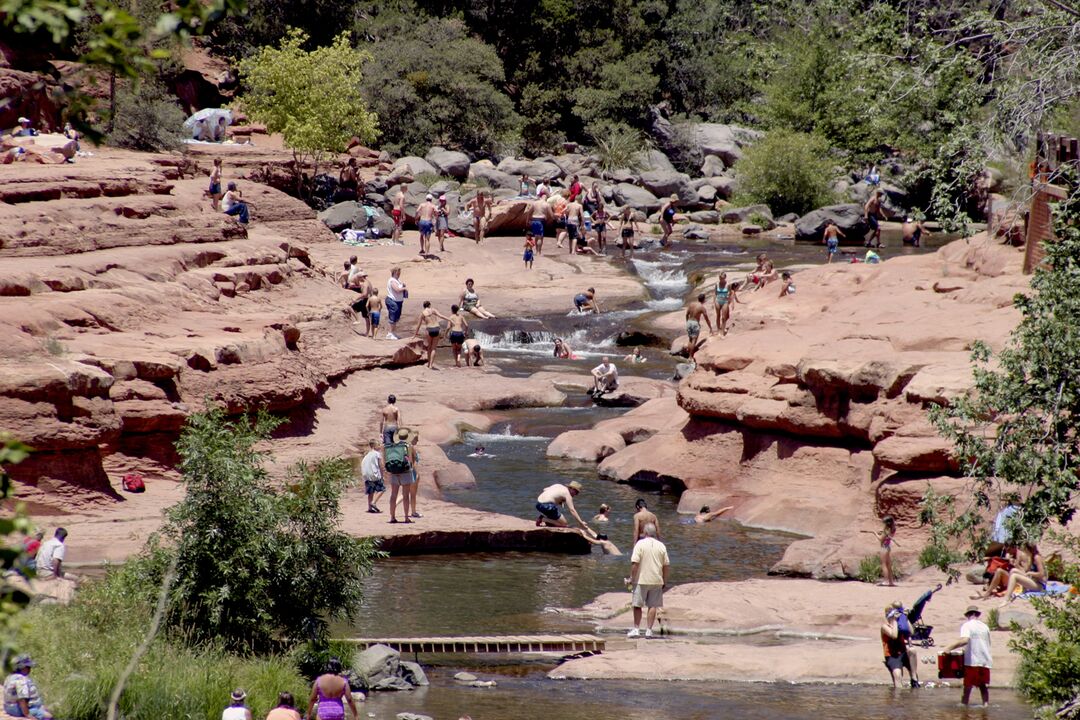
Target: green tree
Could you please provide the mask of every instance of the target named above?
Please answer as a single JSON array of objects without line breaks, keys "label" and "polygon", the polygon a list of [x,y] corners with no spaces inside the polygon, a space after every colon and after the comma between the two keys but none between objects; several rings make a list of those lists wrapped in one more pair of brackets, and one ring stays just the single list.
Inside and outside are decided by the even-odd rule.
[{"label": "green tree", "polygon": [[1078,486],[1077,463],[1080,459],[1080,360],[1080,299],[1075,291],[1080,278],[1080,201],[1074,195],[1055,209],[1055,240],[1046,244],[1046,262],[1033,274],[1030,295],[1017,295],[1014,301],[1022,319],[1004,348],[995,355],[985,344],[977,344],[972,354],[975,385],[972,393],[930,413],[937,431],[954,442],[962,470],[973,482],[970,503],[942,517],[955,537],[982,526],[984,515],[996,501],[1021,506],[1011,521],[1020,539],[1037,541],[1051,522],[1068,523],[1075,513]]},{"label": "green tree", "polygon": [[775,130],[747,149],[744,157],[735,164],[739,203],[765,203],[776,215],[792,212],[800,214],[831,203],[833,199],[828,183],[833,173],[833,162],[829,159],[829,147],[820,137],[784,130]]},{"label": "green tree", "polygon": [[[24,558],[20,536],[31,533],[32,525],[19,504],[9,516],[0,517],[0,572],[3,578],[0,582],[0,668],[6,667],[8,656],[13,648],[20,613],[29,603],[30,599],[24,590],[8,580],[8,573],[16,570]],[[29,454],[30,448],[7,435],[0,434],[0,500],[8,501],[11,496],[11,480],[6,467],[23,461]]]},{"label": "green tree", "polygon": [[113,130],[106,136],[109,144],[136,150],[159,151],[179,149],[182,141],[182,126],[186,116],[182,110],[161,86],[151,81],[144,81],[118,93],[115,114],[112,120]]},{"label": "green tree", "polygon": [[383,133],[383,146],[394,152],[424,154],[433,144],[481,155],[496,153],[503,143],[515,144],[518,119],[510,100],[501,88],[505,81],[502,64],[491,47],[469,35],[463,22],[451,19],[433,19],[392,30],[368,47],[381,59],[370,66],[362,84],[364,97],[379,117]]},{"label": "green tree", "polygon": [[239,63],[239,67],[245,90],[238,104],[253,120],[266,124],[269,131],[282,133],[286,144],[297,158],[297,173],[306,160],[311,160],[317,168],[332,153],[343,152],[353,135],[369,145],[378,137],[377,116],[369,110],[360,90],[363,63],[372,60],[369,54],[351,48],[345,35],[338,36],[331,45],[308,51],[303,48],[308,38],[301,30],[291,30],[281,41],[278,47],[265,47]]},{"label": "green tree", "polygon": [[177,444],[186,491],[185,498],[167,511],[168,523],[135,563],[136,593],[149,605],[172,558],[176,557],[176,576],[168,600],[167,623],[185,639],[196,642],[217,642],[234,651],[263,651],[308,640],[324,641],[329,620],[350,621],[358,611],[362,598],[362,580],[376,554],[371,541],[354,539],[338,530],[341,494],[352,476],[349,463],[336,458],[294,468],[283,486],[271,481],[264,467],[269,455],[257,448],[279,422],[261,412],[255,419],[228,420],[223,409],[217,408],[190,416]]}]

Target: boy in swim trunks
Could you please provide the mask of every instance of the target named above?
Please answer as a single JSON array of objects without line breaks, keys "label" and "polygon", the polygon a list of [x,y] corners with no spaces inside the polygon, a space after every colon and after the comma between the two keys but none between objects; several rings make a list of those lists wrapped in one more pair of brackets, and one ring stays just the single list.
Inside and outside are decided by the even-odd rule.
[{"label": "boy in swim trunks", "polygon": [[705,293],[700,293],[695,300],[689,303],[686,312],[686,327],[688,338],[688,353],[690,361],[694,363],[694,358],[698,345],[698,340],[700,333],[700,322],[703,317],[709,328],[711,336],[715,332],[705,304],[706,297]]},{"label": "boy in swim trunks", "polygon": [[838,252],[839,239],[845,237],[844,233],[840,230],[834,221],[829,220],[823,234],[823,241],[827,249],[827,263],[831,263]]},{"label": "boy in swim trunks", "polygon": [[580,203],[575,198],[567,204],[565,213],[566,223],[566,231],[568,239],[568,249],[570,254],[574,253],[576,249],[579,253],[584,251],[580,248],[587,247],[587,242],[584,231],[584,224],[583,209]]},{"label": "boy in swim trunks", "polygon": [[430,247],[430,238],[434,227],[434,223],[437,211],[433,201],[433,196],[429,194],[417,210],[418,227],[420,232],[420,254],[428,255]]},{"label": "boy in swim trunks", "polygon": [[370,295],[367,300],[367,305],[369,324],[369,337],[376,340],[378,332],[383,304],[383,302],[379,295],[378,289],[373,288]]},{"label": "boy in swim trunks", "polygon": [[403,190],[395,200],[392,212],[392,217],[395,223],[392,235],[392,242],[399,243],[404,219],[404,210],[406,194]]},{"label": "boy in swim trunks", "polygon": [[534,258],[534,249],[536,244],[532,233],[531,231],[526,234],[523,257],[526,269],[532,269]]},{"label": "boy in swim trunks", "polygon": [[465,317],[459,314],[460,307],[456,304],[451,305],[451,315],[448,319],[448,332],[456,367],[461,367],[460,362],[462,351],[462,345],[464,344],[469,327]]}]

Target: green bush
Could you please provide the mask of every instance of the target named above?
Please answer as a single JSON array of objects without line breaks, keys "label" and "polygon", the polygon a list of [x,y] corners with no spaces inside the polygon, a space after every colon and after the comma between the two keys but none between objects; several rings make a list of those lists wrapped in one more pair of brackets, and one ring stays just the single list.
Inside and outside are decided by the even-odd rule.
[{"label": "green bush", "polygon": [[[99,720],[106,716],[108,703],[118,679],[147,631],[147,613],[126,614],[128,605],[115,596],[114,612],[107,617],[98,614],[94,625],[89,623],[80,595],[71,607],[40,605],[24,613],[18,641],[21,650],[30,653],[38,664],[33,672],[47,704],[56,716],[72,720]],[[160,639],[154,642],[127,683],[119,704],[120,716],[128,720],[160,720],[164,718],[219,719],[234,687],[246,689],[254,717],[263,717],[274,706],[279,692],[288,690],[298,699],[306,698],[308,684],[290,661],[281,657],[239,657],[212,645],[193,648]],[[103,591],[91,590],[99,600],[122,589],[122,583]]]},{"label": "green bush", "polygon": [[883,572],[880,557],[876,554],[864,557],[859,564],[859,568],[856,574],[856,578],[863,582],[872,583],[880,580],[883,576]]},{"label": "green bush", "polygon": [[919,556],[918,561],[921,568],[933,567],[946,568],[951,565],[966,560],[963,554],[953,551],[948,548],[938,544],[930,543],[921,550]]},{"label": "green bush", "polygon": [[1032,601],[1045,628],[1037,626],[1019,631],[1009,645],[1021,655],[1016,677],[1018,688],[1025,697],[1037,705],[1048,704],[1058,705],[1074,698],[1080,691],[1080,596],[1070,593],[1066,598],[1036,599]]},{"label": "green bush", "polygon": [[106,139],[108,144],[129,149],[154,152],[178,149],[181,145],[183,124],[186,118],[183,111],[161,86],[145,80],[134,87],[116,91],[116,112],[112,122],[112,129]]},{"label": "green bush", "polygon": [[608,172],[619,169],[635,171],[640,169],[640,160],[641,154],[649,149],[648,142],[641,133],[626,126],[603,124],[593,134],[595,144],[593,151],[599,159],[600,169]]},{"label": "green bush", "polygon": [[739,205],[762,203],[769,206],[775,216],[793,212],[800,215],[833,202],[834,198],[829,186],[834,164],[829,157],[829,150],[825,142],[815,136],[784,130],[776,130],[746,150],[744,157],[736,163],[735,170],[739,191],[735,203]]}]

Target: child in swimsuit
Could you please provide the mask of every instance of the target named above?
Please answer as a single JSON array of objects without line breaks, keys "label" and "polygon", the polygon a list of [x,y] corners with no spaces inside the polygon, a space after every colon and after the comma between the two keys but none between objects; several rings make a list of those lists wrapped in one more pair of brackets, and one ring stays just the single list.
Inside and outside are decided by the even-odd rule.
[{"label": "child in swimsuit", "polygon": [[533,265],[535,242],[532,232],[526,233],[523,258],[526,268],[531,269]]},{"label": "child in swimsuit", "polygon": [[370,337],[377,340],[378,329],[379,327],[383,302],[377,289],[372,289],[372,293],[366,301],[370,323]]}]

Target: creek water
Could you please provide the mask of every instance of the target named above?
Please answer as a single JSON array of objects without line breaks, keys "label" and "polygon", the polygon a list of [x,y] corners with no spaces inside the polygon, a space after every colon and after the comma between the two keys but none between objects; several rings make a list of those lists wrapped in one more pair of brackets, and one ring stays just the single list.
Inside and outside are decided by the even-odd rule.
[{"label": "creek water", "polygon": [[[390,717],[399,712],[424,713],[439,719],[463,716],[506,719],[547,717],[574,720],[744,718],[817,719],[821,717],[939,720],[968,715],[957,707],[958,691],[941,689],[894,693],[890,688],[646,681],[562,682],[549,680],[550,658],[530,661],[424,656],[432,686],[412,693],[377,693],[363,707],[372,717]],[[678,498],[596,480],[595,465],[546,457],[549,440],[564,430],[589,427],[624,410],[594,407],[586,397],[570,397],[563,407],[504,411],[487,434],[468,433],[446,448],[447,456],[472,468],[477,487],[445,492],[446,498],[468,507],[533,519],[535,497],[545,485],[579,479],[587,489],[576,499],[580,514],[589,522],[602,501],[613,508],[610,523],[592,525],[629,555],[634,501],[643,496],[658,517],[672,560],[672,583],[763,577],[795,536],[744,527],[723,518],[699,527],[676,513]],[[622,578],[628,574],[629,557],[605,556],[596,547],[591,555],[574,556],[540,553],[512,553],[395,557],[379,561],[365,584],[365,609],[351,632],[363,637],[588,632],[592,624],[572,612],[602,593],[623,591]],[[605,354],[617,359],[629,351],[615,345],[615,335],[629,325],[645,328],[651,315],[678,309],[703,272],[729,266],[736,272],[752,268],[757,251],[767,250],[779,268],[822,262],[821,247],[771,240],[722,245],[690,246],[640,254],[627,265],[641,278],[649,299],[599,316],[549,316],[531,330],[478,335],[494,365],[507,375],[525,376],[543,369],[584,371]],[[676,361],[660,348],[648,348],[646,363],[630,367],[620,363],[621,373],[670,378]],[[996,690],[991,714],[996,718],[1030,718],[1031,711],[1014,693]],[[458,687],[451,677],[462,668],[499,681],[496,689]],[[899,238],[886,236],[884,256],[932,251],[949,239],[932,235],[928,249],[900,248]],[[551,357],[556,336],[569,342],[579,360],[559,363]],[[470,457],[476,446],[484,446],[489,457]],[[763,637],[757,642],[781,642]]]}]

